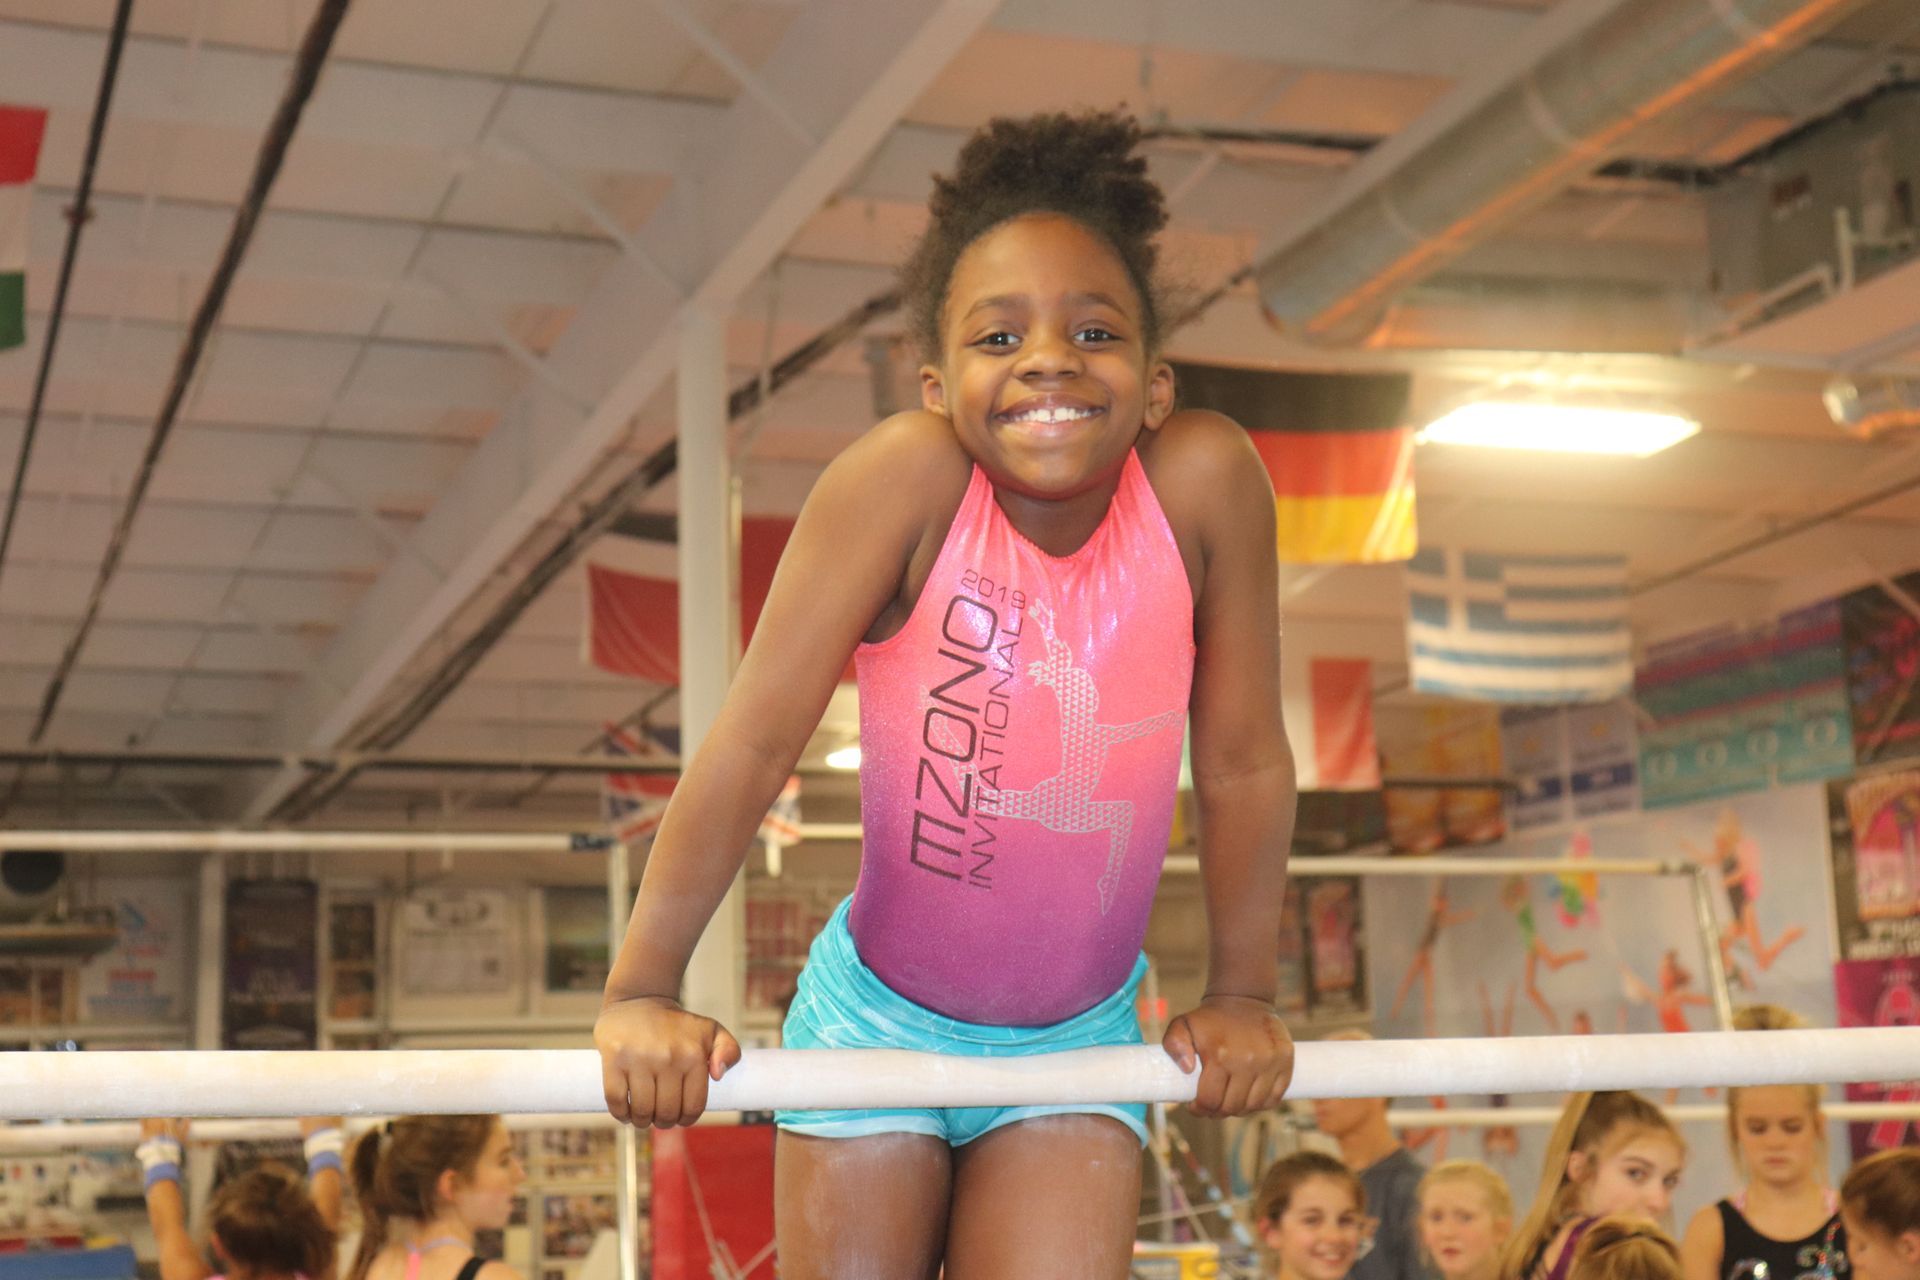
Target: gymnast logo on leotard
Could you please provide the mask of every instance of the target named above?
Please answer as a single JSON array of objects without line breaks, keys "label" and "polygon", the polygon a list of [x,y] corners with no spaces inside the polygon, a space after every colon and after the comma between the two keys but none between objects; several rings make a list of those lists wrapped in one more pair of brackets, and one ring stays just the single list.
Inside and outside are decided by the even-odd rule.
[{"label": "gymnast logo on leotard", "polygon": [[1056,633],[1052,609],[1036,602],[1028,611],[1041,626],[1047,656],[1029,663],[1028,674],[1036,683],[1052,690],[1060,707],[1061,765],[1059,773],[1023,791],[981,789],[977,806],[984,815],[1031,820],[1058,834],[1107,832],[1109,849],[1106,866],[1098,881],[1101,914],[1105,915],[1113,906],[1131,834],[1134,808],[1130,800],[1094,800],[1093,795],[1104,770],[1110,746],[1153,734],[1178,723],[1178,709],[1125,725],[1098,724],[1099,693],[1090,672],[1075,663],[1070,648]]}]

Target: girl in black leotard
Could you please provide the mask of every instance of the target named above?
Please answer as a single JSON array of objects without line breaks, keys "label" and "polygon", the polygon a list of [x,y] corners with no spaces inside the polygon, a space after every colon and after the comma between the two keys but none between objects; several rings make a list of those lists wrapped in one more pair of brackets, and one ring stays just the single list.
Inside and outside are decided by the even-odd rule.
[{"label": "girl in black leotard", "polygon": [[[1818,1085],[1728,1089],[1728,1124],[1735,1158],[1749,1182],[1739,1192],[1697,1212],[1684,1235],[1683,1252],[1687,1280],[1832,1280],[1847,1273],[1845,1234],[1838,1216],[1838,1198],[1825,1181],[1826,1124]],[[1805,1026],[1804,1022],[1784,1009],[1762,1005],[1739,1009],[1734,1024],[1738,1030],[1773,1030]]]}]

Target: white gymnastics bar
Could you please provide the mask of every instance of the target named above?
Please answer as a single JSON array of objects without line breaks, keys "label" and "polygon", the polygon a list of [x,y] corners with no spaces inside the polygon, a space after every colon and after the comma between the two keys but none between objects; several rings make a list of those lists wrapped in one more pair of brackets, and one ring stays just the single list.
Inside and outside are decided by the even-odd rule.
[{"label": "white gymnastics bar", "polygon": [[[118,1119],[178,1115],[245,1117],[477,1112],[597,1113],[604,1106],[599,1055],[591,1050],[420,1050],[412,1051],[121,1051],[0,1054],[0,1119]],[[1516,1093],[1565,1090],[1901,1080],[1920,1075],[1920,1028],[1859,1029],[1359,1042],[1323,1041],[1299,1045],[1292,1096],[1301,1098]],[[835,1109],[1190,1101],[1198,1076],[1183,1074],[1158,1045],[1078,1050],[1023,1058],[965,1058],[891,1050],[752,1050],[710,1091],[714,1110]]]},{"label": "white gymnastics bar", "polygon": [[[1544,1127],[1557,1123],[1563,1111],[1558,1107],[1517,1107],[1495,1108],[1482,1106],[1470,1108],[1392,1108],[1387,1115],[1389,1125],[1401,1129],[1457,1128]],[[1894,1119],[1920,1119],[1920,1101],[1901,1102],[1830,1102],[1823,1105],[1824,1118],[1829,1122],[1864,1122]],[[1702,1123],[1725,1124],[1728,1115],[1725,1104],[1696,1104],[1662,1105],[1661,1112],[1675,1123]]]},{"label": "white gymnastics bar", "polygon": [[[96,1151],[120,1148],[130,1151],[141,1141],[139,1123],[131,1121],[57,1122],[0,1125],[0,1155],[61,1151]],[[186,1139],[190,1145],[218,1145],[229,1142],[296,1140],[300,1137],[299,1122],[289,1118],[195,1120]],[[507,1114],[503,1120],[512,1131],[566,1128],[613,1128],[613,1118],[605,1113],[545,1113]],[[347,1133],[352,1137],[391,1118],[384,1116],[357,1116],[344,1121]]]}]

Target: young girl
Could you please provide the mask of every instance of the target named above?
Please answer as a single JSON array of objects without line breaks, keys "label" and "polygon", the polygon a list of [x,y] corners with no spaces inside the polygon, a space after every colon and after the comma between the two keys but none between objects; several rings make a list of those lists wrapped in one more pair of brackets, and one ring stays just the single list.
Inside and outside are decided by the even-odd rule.
[{"label": "young girl", "polygon": [[[1739,1193],[1700,1210],[1689,1223],[1681,1246],[1688,1280],[1818,1280],[1823,1258],[1845,1257],[1845,1240],[1838,1216],[1838,1198],[1825,1181],[1826,1124],[1818,1085],[1735,1088],[1728,1089],[1728,1128],[1735,1159],[1748,1181]],[[1733,1021],[1738,1030],[1770,1030],[1803,1027],[1805,1022],[1784,1009],[1762,1005],[1741,1008]]]},{"label": "young girl", "polygon": [[1630,1217],[1607,1217],[1595,1222],[1580,1241],[1572,1259],[1570,1280],[1682,1280],[1681,1250],[1666,1233],[1641,1219]]},{"label": "young girl", "polygon": [[1601,1217],[1611,1215],[1655,1223],[1666,1215],[1686,1157],[1684,1141],[1660,1109],[1635,1093],[1621,1092],[1578,1093],[1571,1097],[1548,1143],[1541,1183],[1527,1217],[1503,1252],[1499,1274],[1506,1280],[1566,1280],[1578,1242]]},{"label": "young girl", "polygon": [[1437,1165],[1422,1178],[1417,1193],[1420,1246],[1441,1280],[1496,1280],[1500,1251],[1511,1231],[1513,1211],[1511,1196],[1505,1180],[1488,1166],[1472,1160],[1453,1160]]},{"label": "young girl", "polygon": [[[1277,1103],[1291,1074],[1292,1044],[1274,1009],[1277,934],[1294,799],[1293,767],[1279,717],[1277,566],[1272,486],[1248,438],[1220,415],[1175,412],[1172,369],[1162,360],[1152,238],[1167,216],[1126,119],[1097,115],[994,122],[966,144],[953,177],[936,180],[930,222],[902,284],[923,352],[922,409],[883,421],[826,469],[803,510],[729,697],[665,812],[596,1028],[610,1111],[637,1125],[689,1124],[740,1050],[728,1030],[675,1002],[688,956],[819,718],[850,653],[857,653],[862,729],[863,862],[855,891],[815,942],[784,1032],[791,1048],[899,1047],[985,1057],[1137,1042],[1141,943],[1167,842],[1186,715],[1206,845],[1202,858],[1212,939],[1203,1001],[1170,1021],[1163,1045],[1185,1069],[1199,1063],[1197,1114],[1244,1115]],[[782,1113],[776,1163],[776,1219],[782,1275],[936,1275],[1126,1275],[1138,1198],[1144,1107],[1074,1106]]]},{"label": "young girl", "polygon": [[519,1280],[517,1271],[502,1262],[484,1260],[473,1253],[476,1231],[506,1227],[517,1191],[526,1177],[504,1124],[491,1115],[403,1116],[365,1134],[355,1144],[350,1163],[354,1193],[362,1215],[362,1234],[348,1280]]},{"label": "young girl", "polygon": [[1848,1242],[1844,1263],[1850,1264],[1855,1280],[1920,1280],[1920,1150],[1905,1146],[1881,1152],[1856,1164],[1842,1182],[1840,1204]]},{"label": "young girl", "polygon": [[[342,1197],[339,1118],[302,1120],[312,1191],[291,1171],[278,1164],[264,1164],[223,1183],[208,1203],[209,1243],[228,1280],[332,1280],[339,1211]],[[189,1234],[180,1179],[188,1121],[155,1119],[141,1122],[142,1141],[135,1152],[143,1167],[148,1217],[155,1236],[161,1280],[205,1280],[214,1274],[204,1251]]]},{"label": "young girl", "polygon": [[1343,1280],[1359,1256],[1365,1228],[1365,1192],[1357,1176],[1337,1158],[1321,1152],[1302,1151],[1274,1163],[1263,1176],[1255,1201],[1257,1227],[1261,1239],[1278,1257],[1280,1280]]}]

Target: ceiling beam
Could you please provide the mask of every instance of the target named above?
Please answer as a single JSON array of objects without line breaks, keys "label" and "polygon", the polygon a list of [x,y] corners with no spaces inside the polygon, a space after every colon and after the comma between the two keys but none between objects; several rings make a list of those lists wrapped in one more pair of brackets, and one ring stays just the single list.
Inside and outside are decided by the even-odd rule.
[{"label": "ceiling beam", "polygon": [[[630,255],[614,264],[548,359],[570,386],[597,388],[599,401],[585,420],[535,383],[475,453],[412,536],[421,555],[396,558],[362,600],[316,669],[289,698],[274,726],[275,741],[303,750],[337,748],[407,665],[587,475],[673,371],[678,321],[688,303],[727,308],[771,262],[816,209],[838,190],[961,45],[992,15],[993,0],[852,0],[804,9],[760,71],[761,83],[822,139],[815,149],[798,148],[758,101],[743,94],[684,167],[667,199],[636,235],[654,262],[673,264],[680,276],[680,297]],[[301,779],[283,771],[235,796],[251,820],[266,815]],[[423,562],[448,565],[448,575],[438,578],[422,569]],[[329,678],[348,688],[344,697],[330,692]]]}]

